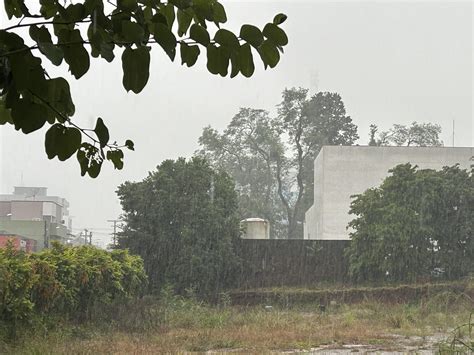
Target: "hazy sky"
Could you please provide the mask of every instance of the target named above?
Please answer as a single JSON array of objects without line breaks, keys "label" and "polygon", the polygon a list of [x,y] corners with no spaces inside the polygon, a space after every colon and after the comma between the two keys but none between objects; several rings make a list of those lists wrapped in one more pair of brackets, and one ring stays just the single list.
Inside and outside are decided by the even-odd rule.
[{"label": "hazy sky", "polygon": [[[104,164],[101,174],[96,180],[80,176],[79,164],[74,158],[65,163],[47,159],[43,146],[45,129],[26,136],[9,126],[0,127],[0,193],[10,193],[15,185],[47,186],[49,194],[64,197],[69,200],[74,230],[90,228],[97,239],[105,240],[111,229],[107,220],[116,218],[122,213],[114,190],[125,180],[140,181],[164,159],[189,156],[198,148],[197,141],[205,125],[223,129],[240,107],[262,108],[273,111],[284,87],[301,86],[316,91],[339,92],[345,104],[347,112],[359,127],[360,144],[368,144],[368,126],[373,123],[386,130],[394,123],[408,124],[413,121],[439,123],[443,129],[442,138],[446,145],[452,145],[452,123],[455,119],[455,146],[474,146],[472,99],[473,93],[473,7],[470,1],[458,2],[336,2],[224,1],[229,21],[225,27],[237,31],[242,23],[250,23],[262,26],[281,11],[289,16],[284,26],[290,41],[276,69],[264,71],[257,58],[257,73],[250,79],[217,77],[208,73],[203,58],[192,68],[181,67],[178,55],[173,64],[159,47],[152,51],[151,74],[148,84],[141,94],[126,93],[122,86],[120,53],[112,64],[94,58],[90,71],[78,81],[71,77],[63,65],[61,71],[50,69],[53,74],[66,76],[70,81],[76,109],[74,120],[82,126],[93,126],[97,117],[103,117],[114,140],[121,142],[129,138],[135,142],[135,152],[126,152],[124,170],[115,172],[110,164]],[[1,13],[1,27],[5,27],[6,19]]]}]

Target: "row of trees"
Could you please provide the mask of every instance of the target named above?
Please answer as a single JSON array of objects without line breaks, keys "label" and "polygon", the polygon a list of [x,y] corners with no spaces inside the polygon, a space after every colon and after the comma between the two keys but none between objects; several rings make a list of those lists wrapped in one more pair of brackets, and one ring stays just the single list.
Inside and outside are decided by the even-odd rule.
[{"label": "row of trees", "polygon": [[[314,160],[323,145],[353,145],[358,139],[357,127],[347,113],[341,97],[338,93],[322,92],[309,96],[306,88],[292,88],[283,90],[282,101],[277,106],[277,112],[274,116],[264,109],[241,108],[221,134],[211,127],[205,127],[199,139],[200,148],[196,154],[207,159],[213,167],[227,171],[235,181],[238,193],[240,216],[244,218],[257,216],[270,220],[273,238],[301,239],[305,212],[313,203]],[[377,135],[377,125],[371,125],[369,145],[426,146],[438,146],[443,144],[438,137],[442,130],[438,124],[412,122],[411,127],[395,123],[392,128]]]},{"label": "row of trees", "polygon": [[430,170],[417,170],[415,165],[405,164],[396,167],[390,171],[392,175],[386,178],[380,187],[370,189],[355,198],[351,206],[351,212],[356,218],[349,224],[353,229],[350,235],[352,240],[348,252],[350,263],[350,271],[353,278],[362,281],[412,281],[432,277],[434,272],[450,279],[454,279],[465,276],[474,271],[474,174],[456,166],[444,168],[440,171]]}]

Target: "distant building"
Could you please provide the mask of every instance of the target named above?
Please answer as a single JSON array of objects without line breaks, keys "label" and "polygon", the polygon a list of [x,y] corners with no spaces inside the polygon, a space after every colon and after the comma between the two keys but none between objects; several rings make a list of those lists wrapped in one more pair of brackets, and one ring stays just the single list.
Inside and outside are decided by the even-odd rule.
[{"label": "distant building", "polygon": [[68,210],[69,204],[66,199],[56,196],[47,196],[47,187],[14,187],[14,194],[6,194],[0,195],[0,230],[13,234],[19,235],[23,238],[36,240],[36,249],[39,250],[49,245],[52,240],[56,240],[64,242],[71,228],[71,221]]},{"label": "distant building", "polygon": [[324,146],[315,160],[314,165],[314,205],[305,213],[304,239],[335,240],[349,240],[350,230],[345,229],[354,216],[349,214],[351,195],[359,194],[370,188],[379,186],[385,178],[389,175],[388,170],[400,164],[410,163],[422,169],[434,169],[438,170],[445,166],[452,166],[458,163],[461,168],[470,170],[474,163],[474,147],[396,147],[340,146]]},{"label": "distant building", "polygon": [[30,239],[25,238],[15,234],[7,233],[3,231],[0,231],[0,248],[4,248],[9,244],[7,243],[12,243],[12,245],[15,250],[22,250],[26,252],[32,252],[36,251],[36,240]]}]

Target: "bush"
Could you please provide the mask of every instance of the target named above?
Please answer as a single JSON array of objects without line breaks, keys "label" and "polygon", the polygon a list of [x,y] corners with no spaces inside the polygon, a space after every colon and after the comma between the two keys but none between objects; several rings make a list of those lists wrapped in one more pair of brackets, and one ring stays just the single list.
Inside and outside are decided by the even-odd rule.
[{"label": "bush", "polygon": [[21,251],[15,251],[11,245],[4,249],[0,249],[0,321],[14,332],[18,322],[28,322],[36,315],[56,315],[67,316],[77,319],[89,318],[93,307],[109,304],[115,300],[125,300],[140,296],[147,282],[141,257],[129,255],[128,251],[120,250],[109,252],[90,246],[68,247],[55,243],[51,249],[47,249],[35,254],[27,254]]}]

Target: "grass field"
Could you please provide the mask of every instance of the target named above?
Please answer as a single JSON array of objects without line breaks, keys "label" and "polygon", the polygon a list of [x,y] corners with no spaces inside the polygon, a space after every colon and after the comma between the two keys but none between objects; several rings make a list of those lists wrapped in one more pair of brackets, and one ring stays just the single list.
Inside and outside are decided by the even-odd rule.
[{"label": "grass field", "polygon": [[[474,307],[473,299],[466,293],[448,290],[411,302],[382,302],[368,299],[357,303],[348,304],[330,303],[323,311],[319,302],[293,305],[264,305],[240,306],[230,305],[230,296],[224,295],[218,305],[210,306],[192,299],[177,297],[168,292],[163,294],[159,300],[149,297],[137,302],[98,310],[90,322],[79,324],[62,320],[55,325],[51,320],[49,326],[37,327],[21,335],[16,343],[0,344],[0,353],[43,354],[69,353],[74,354],[126,354],[225,351],[234,350],[241,353],[258,353],[276,351],[307,350],[325,346],[329,348],[338,348],[346,344],[361,344],[372,348],[390,350],[439,349],[439,342],[452,339],[451,331],[457,326],[467,322]],[[454,335],[459,339],[470,341],[467,326]]]}]

